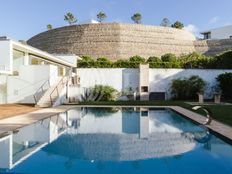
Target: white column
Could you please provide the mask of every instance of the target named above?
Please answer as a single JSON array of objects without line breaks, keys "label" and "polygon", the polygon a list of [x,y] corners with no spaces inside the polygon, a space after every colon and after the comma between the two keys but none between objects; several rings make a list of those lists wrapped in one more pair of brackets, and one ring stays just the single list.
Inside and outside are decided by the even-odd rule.
[{"label": "white column", "polygon": [[149,110],[146,108],[141,108],[140,111],[140,132],[139,137],[142,139],[148,138],[149,136]]},{"label": "white column", "polygon": [[0,168],[8,168],[10,169],[12,167],[13,163],[13,150],[12,135],[9,135],[0,139]]},{"label": "white column", "polygon": [[29,59],[29,55],[26,51],[25,53],[24,58],[24,65],[29,65],[30,64]]}]

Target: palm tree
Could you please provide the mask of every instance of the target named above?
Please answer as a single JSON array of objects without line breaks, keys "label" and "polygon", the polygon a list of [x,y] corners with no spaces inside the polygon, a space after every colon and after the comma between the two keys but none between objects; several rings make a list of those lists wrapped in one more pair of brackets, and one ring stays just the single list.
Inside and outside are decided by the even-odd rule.
[{"label": "palm tree", "polygon": [[50,24],[47,25],[47,30],[52,30],[53,28],[54,27]]},{"label": "palm tree", "polygon": [[74,15],[70,12],[69,12],[65,15],[64,16],[64,20],[70,24],[68,25],[71,25],[77,22],[77,20]]},{"label": "palm tree", "polygon": [[134,23],[138,24],[141,23],[142,17],[143,16],[139,13],[135,13],[131,18],[134,22]]},{"label": "palm tree", "polygon": [[97,14],[97,18],[100,23],[107,18],[107,16],[104,12],[100,12]]}]

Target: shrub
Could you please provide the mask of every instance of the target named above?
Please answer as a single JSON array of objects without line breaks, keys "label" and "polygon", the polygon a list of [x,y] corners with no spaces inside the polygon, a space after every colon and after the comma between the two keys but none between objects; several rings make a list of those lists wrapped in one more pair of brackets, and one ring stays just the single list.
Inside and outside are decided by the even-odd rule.
[{"label": "shrub", "polygon": [[119,60],[113,63],[108,59],[106,58],[98,58],[97,61],[96,61],[89,56],[82,56],[82,60],[78,60],[77,67],[80,68],[112,68],[110,67],[117,68],[138,68],[139,64],[148,63],[150,64],[150,68],[184,68],[189,69],[193,68],[200,69],[206,68],[215,69],[232,69],[232,50],[225,52],[213,58],[211,57],[207,57],[198,53],[194,52],[190,54],[180,56],[178,60],[175,55],[171,53],[167,54],[166,54],[161,57],[161,61],[158,57],[153,56],[148,58],[147,61],[143,57],[139,56],[134,56],[129,58],[129,60]]},{"label": "shrub", "polygon": [[218,55],[214,58],[212,60],[211,65],[213,68],[220,69],[231,69],[232,67],[232,50],[230,50]]},{"label": "shrub", "polygon": [[188,81],[190,86],[189,87],[189,95],[190,99],[194,99],[197,95],[197,93],[204,93],[204,89],[206,85],[206,82],[198,76],[193,76],[189,78]]},{"label": "shrub", "polygon": [[118,93],[118,91],[112,87],[111,86],[95,85],[93,89],[92,90],[93,95],[96,96],[97,96],[95,100],[102,101],[115,101]]},{"label": "shrub", "polygon": [[108,68],[112,67],[112,62],[107,58],[101,57],[103,58],[98,58],[94,65],[95,68]]},{"label": "shrub", "polygon": [[146,62],[147,63],[152,63],[161,62],[161,59],[158,57],[152,56],[148,58]]},{"label": "shrub", "polygon": [[209,57],[207,57],[198,53],[194,52],[193,53],[186,55],[181,56],[179,60],[181,62],[181,66],[184,68],[188,69],[197,68],[205,68],[209,67],[209,61],[210,61]]},{"label": "shrub", "polygon": [[162,56],[161,55],[161,60],[164,62],[172,62],[176,61],[176,55],[171,53],[167,53],[169,54],[166,54]]},{"label": "shrub", "polygon": [[203,93],[205,88],[206,84],[199,76],[193,76],[187,79],[177,79],[172,81],[171,88],[171,94],[172,94],[174,99],[181,100],[189,100],[196,99],[197,97],[197,93]]},{"label": "shrub", "polygon": [[93,59],[89,56],[83,56],[82,55],[81,60],[78,60],[77,65],[77,67],[82,68],[92,68],[93,67],[95,62],[94,59]]},{"label": "shrub", "polygon": [[140,56],[136,55],[137,56],[130,57],[129,60],[130,62],[134,62],[145,63],[146,60],[144,60],[146,59]]},{"label": "shrub", "polygon": [[113,63],[113,67],[116,68],[131,68],[130,62],[127,60],[117,60],[117,61]]},{"label": "shrub", "polygon": [[129,58],[130,67],[133,68],[138,68],[140,64],[144,64],[146,61],[146,59],[140,56],[137,55]]},{"label": "shrub", "polygon": [[149,62],[149,67],[152,68],[181,68],[181,64],[178,62],[151,62],[150,64]]},{"label": "shrub", "polygon": [[223,73],[225,74],[221,74],[215,79],[219,82],[219,86],[222,91],[222,94],[225,99],[232,99],[232,73]]}]

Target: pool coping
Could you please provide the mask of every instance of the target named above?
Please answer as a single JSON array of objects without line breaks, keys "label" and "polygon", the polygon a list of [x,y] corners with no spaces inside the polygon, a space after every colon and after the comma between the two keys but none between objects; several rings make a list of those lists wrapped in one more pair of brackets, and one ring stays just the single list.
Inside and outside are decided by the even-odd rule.
[{"label": "pool coping", "polygon": [[[43,109],[32,112],[26,114],[18,115],[0,120],[0,137],[15,131],[23,127],[34,123],[39,121],[50,117],[67,111],[74,108],[85,107],[97,107],[101,108],[116,107],[120,107],[124,108],[131,107],[154,108],[169,108],[178,113],[182,115],[182,116],[191,120],[198,124],[202,124],[204,123],[206,118],[203,116],[187,109],[183,108],[179,106],[151,106],[129,105],[120,105],[87,105],[62,105],[56,107]],[[216,134],[225,138],[230,142],[232,142],[232,127],[229,126],[219,122],[215,120],[212,120],[211,124],[206,126],[209,130]]]}]

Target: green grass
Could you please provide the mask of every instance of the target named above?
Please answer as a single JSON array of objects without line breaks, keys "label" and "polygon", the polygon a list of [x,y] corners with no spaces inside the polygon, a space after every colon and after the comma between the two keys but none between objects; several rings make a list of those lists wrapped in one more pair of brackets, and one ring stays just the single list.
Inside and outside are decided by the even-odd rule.
[{"label": "green grass", "polygon": [[[97,101],[99,102],[82,102],[76,105],[97,105],[116,106],[122,105],[125,106],[131,106],[129,105],[138,106],[179,106],[193,111],[191,108],[194,106],[192,105],[190,105],[182,101],[161,101],[157,102],[149,101],[117,101],[105,102],[101,102]],[[212,114],[213,119],[214,119],[228,125],[232,126],[232,105],[208,105],[204,107],[208,108],[211,111],[213,115]],[[200,111],[194,111],[202,115],[204,115],[204,112]]]}]

